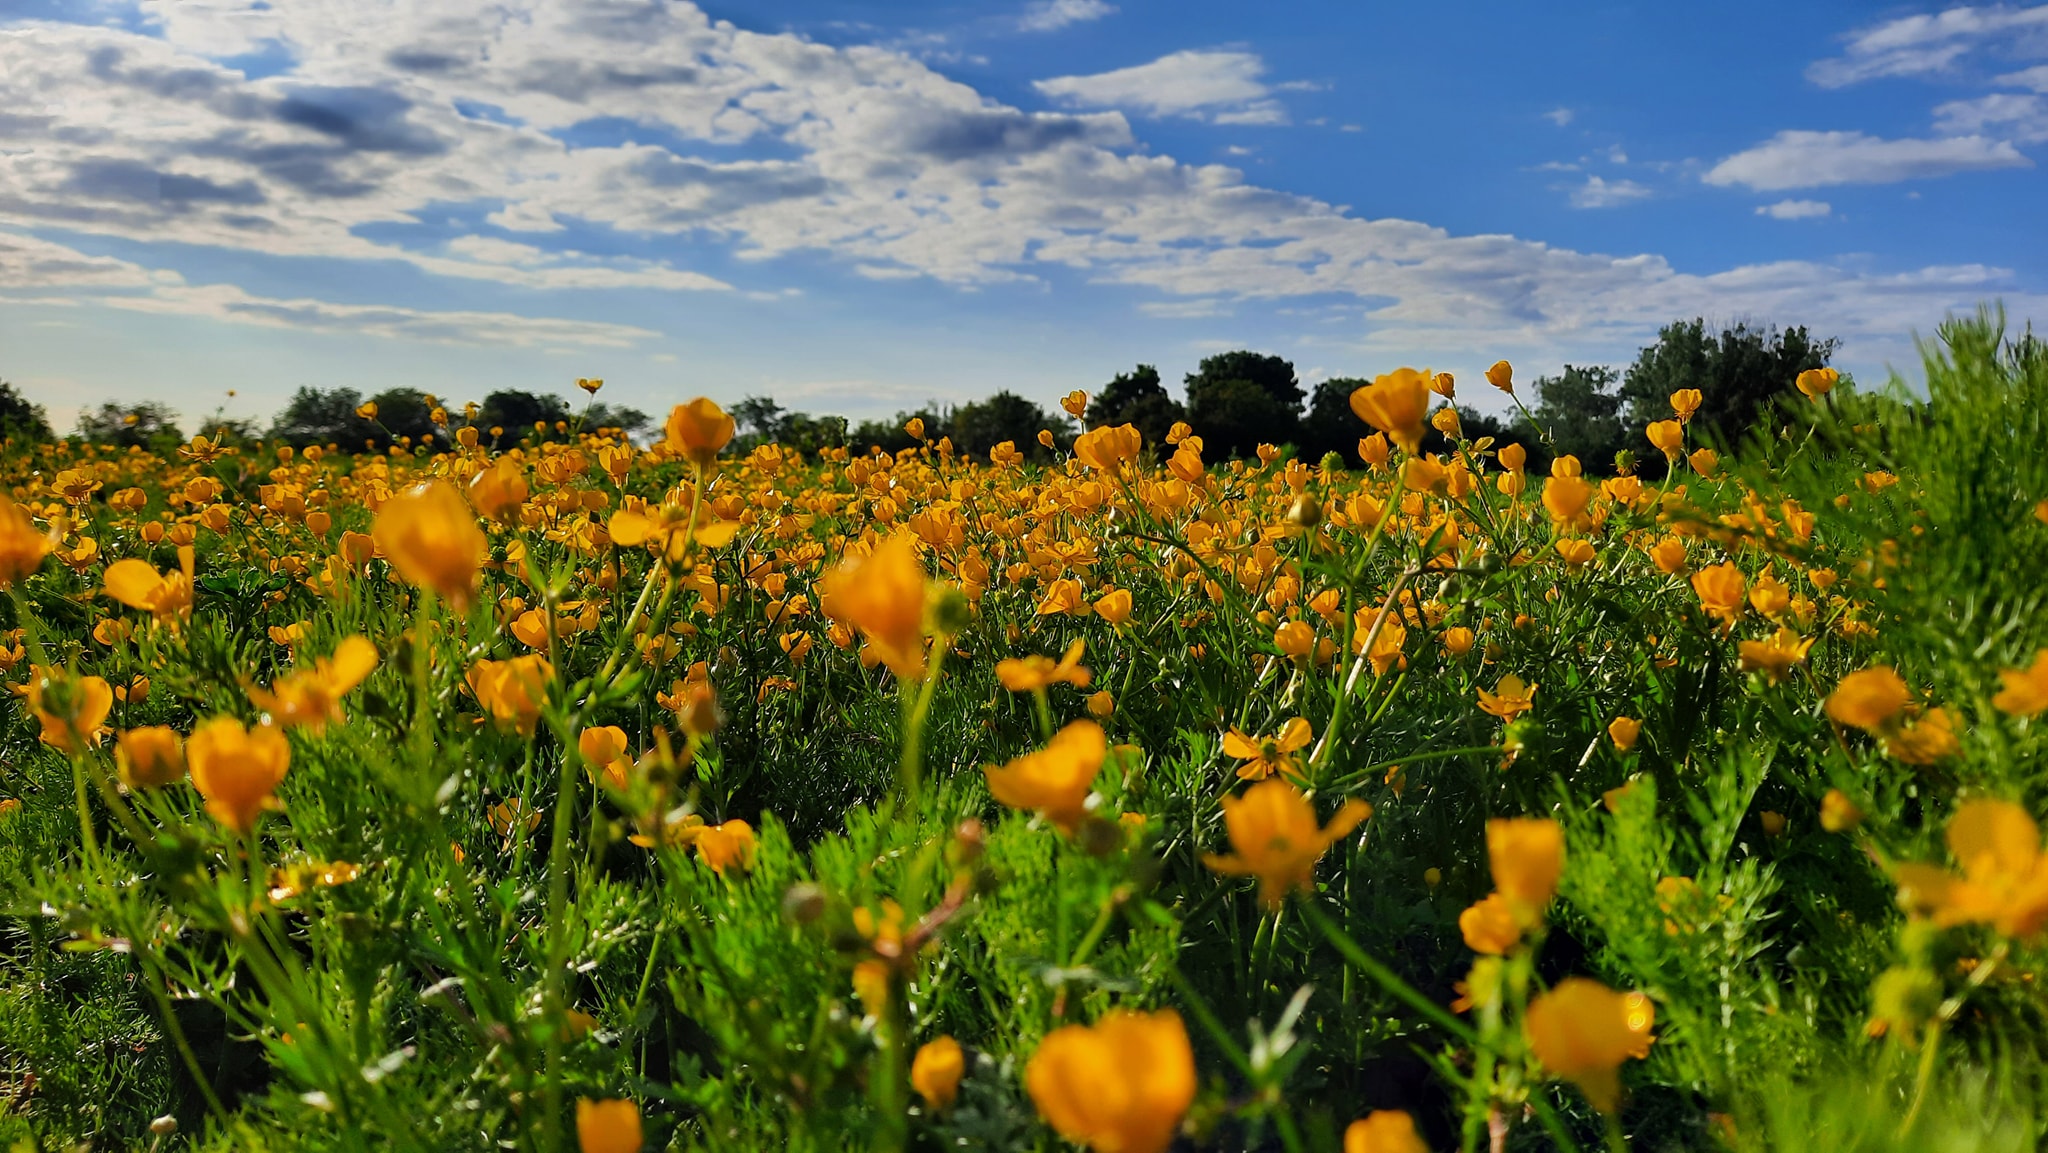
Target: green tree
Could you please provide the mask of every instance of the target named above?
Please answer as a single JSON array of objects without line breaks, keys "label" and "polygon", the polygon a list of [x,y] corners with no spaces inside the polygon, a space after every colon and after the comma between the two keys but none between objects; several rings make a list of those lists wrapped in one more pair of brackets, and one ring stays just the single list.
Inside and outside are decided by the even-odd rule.
[{"label": "green tree", "polygon": [[630,407],[597,402],[589,405],[583,414],[582,425],[583,430],[594,432],[601,429],[616,428],[629,437],[638,434],[649,427],[652,421],[648,414]]},{"label": "green tree", "polygon": [[1804,326],[1785,329],[1739,322],[1714,335],[1702,318],[1665,325],[1655,343],[1643,349],[1622,382],[1620,394],[1627,406],[1629,434],[1638,439],[1649,422],[1671,417],[1669,395],[1682,389],[1698,389],[1703,401],[1691,424],[1694,434],[1705,432],[1727,444],[1741,436],[1776,399],[1792,390],[1799,372],[1825,366],[1839,344],[1835,339],[1815,339]]},{"label": "green tree", "polygon": [[958,450],[976,455],[984,455],[997,444],[1008,441],[1027,454],[1038,454],[1044,452],[1037,439],[1040,431],[1050,430],[1063,435],[1069,424],[1063,415],[1053,413],[1006,389],[985,400],[962,405],[952,410],[945,429]]},{"label": "green tree", "polygon": [[0,381],[0,437],[24,441],[50,441],[53,436],[44,408],[27,400],[11,383]]},{"label": "green tree", "polygon": [[528,436],[541,440],[553,439],[559,435],[554,425],[572,420],[573,415],[565,398],[550,394],[537,394],[521,390],[500,390],[485,396],[475,423],[481,428],[482,434],[495,448],[515,443]]},{"label": "green tree", "polygon": [[374,443],[383,435],[374,423],[356,414],[364,399],[357,390],[349,388],[322,389],[302,385],[272,422],[269,437],[300,448],[310,445],[332,445],[352,452]]},{"label": "green tree", "polygon": [[1140,363],[1132,372],[1118,374],[1092,398],[1085,414],[1085,425],[1090,428],[1112,425],[1130,424],[1137,428],[1148,446],[1162,446],[1173,425],[1186,419],[1186,409],[1169,395],[1155,366]]},{"label": "green tree", "polygon": [[1303,459],[1313,464],[1330,452],[1338,453],[1349,464],[1357,464],[1356,447],[1359,439],[1373,431],[1352,410],[1349,399],[1353,391],[1372,383],[1364,378],[1330,377],[1318,383],[1311,394],[1307,413],[1302,422],[1299,442]]},{"label": "green tree", "polygon": [[[1567,364],[1560,375],[1540,377],[1532,387],[1538,401],[1532,411],[1538,426],[1552,438],[1557,453],[1575,455],[1589,471],[1604,472],[1612,470],[1615,452],[1632,447],[1622,416],[1623,397],[1616,386],[1621,373],[1609,366],[1576,366]],[[1543,452],[1539,434],[1528,437],[1524,444],[1532,453],[1531,468],[1546,468],[1552,453]]]},{"label": "green tree", "polygon": [[1297,443],[1301,435],[1301,406],[1306,395],[1298,383],[1292,363],[1281,357],[1239,350],[1204,358],[1196,372],[1185,377],[1189,423],[1204,439],[1205,447],[1213,456],[1250,455],[1260,443]]},{"label": "green tree", "polygon": [[94,409],[82,411],[78,419],[78,435],[87,442],[124,448],[143,447],[168,452],[185,439],[177,425],[175,412],[161,402],[147,401],[132,405],[109,401]]}]

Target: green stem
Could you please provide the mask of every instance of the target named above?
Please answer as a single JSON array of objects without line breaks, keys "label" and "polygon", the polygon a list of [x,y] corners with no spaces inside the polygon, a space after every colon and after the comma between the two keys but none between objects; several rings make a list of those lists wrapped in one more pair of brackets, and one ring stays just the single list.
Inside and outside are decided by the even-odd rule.
[{"label": "green stem", "polygon": [[1392,994],[1463,1042],[1474,1043],[1477,1039],[1472,1030],[1445,1009],[1421,994],[1391,970],[1368,955],[1310,901],[1304,900],[1298,903],[1305,919],[1321,932],[1347,961]]}]

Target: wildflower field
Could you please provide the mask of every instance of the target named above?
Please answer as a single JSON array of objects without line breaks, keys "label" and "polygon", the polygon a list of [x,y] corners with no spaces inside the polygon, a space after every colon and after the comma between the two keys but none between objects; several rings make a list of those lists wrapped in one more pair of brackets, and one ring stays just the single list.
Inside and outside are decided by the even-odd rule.
[{"label": "wildflower field", "polygon": [[1212,460],[1186,428],[1156,445],[1127,425],[971,460],[940,441],[895,454],[732,447],[733,421],[706,399],[678,405],[651,446],[595,429],[480,430],[452,411],[433,440],[376,453],[196,439],[172,456],[65,445],[8,448],[0,520],[6,696],[0,776],[0,1139],[18,1148],[277,1150],[1259,1149],[2032,1150],[2048,1131],[2044,711],[2048,709],[2048,354],[1981,315],[1928,344],[1925,396],[1804,373],[1748,441],[1708,446],[1686,424],[1701,397],[1678,393],[1628,476],[1564,455],[1536,476],[1525,445],[1467,440],[1441,398],[1516,384],[1505,362],[1477,381],[1398,369],[1355,393],[1356,454]]}]

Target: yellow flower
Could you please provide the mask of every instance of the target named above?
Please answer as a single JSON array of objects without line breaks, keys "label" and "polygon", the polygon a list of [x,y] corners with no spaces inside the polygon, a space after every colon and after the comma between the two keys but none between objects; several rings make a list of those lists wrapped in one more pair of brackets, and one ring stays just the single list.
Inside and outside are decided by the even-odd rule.
[{"label": "yellow flower", "polygon": [[1525,683],[1520,676],[1509,674],[1501,678],[1494,691],[1478,690],[1480,709],[1505,721],[1510,721],[1533,707],[1533,697],[1538,686]]},{"label": "yellow flower", "polygon": [[901,679],[914,680],[923,676],[925,664],[924,617],[928,583],[912,534],[898,533],[876,547],[869,556],[847,559],[820,581],[821,607],[828,616],[860,630],[877,656]]},{"label": "yellow flower", "polygon": [[913,1059],[910,1074],[911,1085],[925,1101],[929,1110],[940,1111],[949,1108],[956,1098],[965,1069],[965,1057],[961,1045],[952,1036],[941,1036],[919,1047]]},{"label": "yellow flower", "polygon": [[1086,616],[1091,611],[1081,582],[1075,578],[1063,578],[1050,583],[1036,610],[1036,614],[1041,616],[1056,615]]},{"label": "yellow flower", "polygon": [[1563,827],[1557,821],[1543,818],[1490,819],[1485,827],[1491,873],[1497,890],[1510,904],[1524,924],[1536,924],[1552,898],[1564,867],[1565,844]]},{"label": "yellow flower", "polygon": [[1831,788],[1823,797],[1820,808],[1820,822],[1824,830],[1833,833],[1840,833],[1856,827],[1864,819],[1864,812],[1840,790]]},{"label": "yellow flower", "polygon": [[1413,1118],[1407,1112],[1398,1110],[1375,1110],[1347,1127],[1344,1137],[1343,1153],[1429,1153],[1428,1148],[1418,1133]]},{"label": "yellow flower", "polygon": [[1748,591],[1748,598],[1751,605],[1760,615],[1774,619],[1781,615],[1790,603],[1791,591],[1768,567],[1751,585]]},{"label": "yellow flower", "polygon": [[488,543],[469,504],[446,482],[430,481],[390,497],[378,510],[371,534],[377,549],[406,582],[434,591],[459,611],[466,610],[477,587],[479,574],[488,553]]},{"label": "yellow flower", "polygon": [[1955,755],[1961,750],[1954,732],[1953,721],[1946,709],[1932,708],[1895,730],[1886,733],[1883,742],[1884,751],[1889,755],[1908,764],[1928,765]]},{"label": "yellow flower", "polygon": [[1702,405],[1703,397],[1699,389],[1680,389],[1669,395],[1669,402],[1679,422],[1688,422]]},{"label": "yellow flower", "polygon": [[1830,392],[1839,380],[1839,372],[1830,366],[1802,371],[1795,380],[1796,388],[1812,401],[1817,401],[1822,396]]},{"label": "yellow flower", "polygon": [[1486,370],[1485,377],[1490,384],[1498,389],[1511,395],[1513,394],[1512,367],[1507,360],[1499,360]]},{"label": "yellow flower", "polygon": [[1583,539],[1565,538],[1555,541],[1555,549],[1568,567],[1581,568],[1591,563],[1595,559],[1596,551],[1592,543]]},{"label": "yellow flower", "polygon": [[1126,424],[1118,427],[1101,427],[1084,434],[1075,441],[1073,453],[1092,469],[1105,472],[1115,472],[1120,464],[1136,459],[1142,444],[1141,433],[1132,425]]},{"label": "yellow flower", "polygon": [[186,773],[186,757],[183,739],[177,731],[165,726],[147,726],[121,732],[116,739],[116,762],[120,780],[131,788],[162,787],[182,779]]},{"label": "yellow flower", "polygon": [[269,692],[252,687],[247,691],[252,704],[269,714],[274,722],[283,726],[304,725],[317,732],[327,723],[346,720],[341,707],[342,698],[362,681],[379,663],[375,647],[365,638],[357,634],[341,641],[331,658],[316,659],[310,669],[295,671],[277,680]]},{"label": "yellow flower", "polygon": [[582,1098],[576,1102],[576,1124],[580,1153],[640,1153],[644,1142],[640,1109],[634,1101],[621,1099],[597,1100]]},{"label": "yellow flower", "polygon": [[594,777],[601,775],[615,788],[625,788],[627,783],[627,771],[632,767],[629,740],[624,730],[616,726],[591,726],[578,733],[578,751],[589,773]]},{"label": "yellow flower", "polygon": [[1746,578],[1732,561],[1700,570],[1693,575],[1691,583],[1703,606],[1709,613],[1732,624],[1744,611],[1747,588]]},{"label": "yellow flower", "polygon": [[1702,477],[1711,478],[1718,469],[1719,461],[1718,455],[1712,448],[1702,447],[1691,453],[1687,460],[1692,469]]},{"label": "yellow flower", "polygon": [[53,547],[53,540],[49,533],[37,531],[28,514],[12,501],[0,495],[0,589],[8,588],[38,569]]},{"label": "yellow flower", "polygon": [[191,546],[181,546],[178,551],[181,571],[161,575],[147,562],[132,558],[117,561],[107,567],[103,577],[103,592],[131,608],[149,612],[158,622],[175,623],[189,616],[193,605],[194,552]]},{"label": "yellow flower", "polygon": [[1649,555],[1659,571],[1668,575],[1676,573],[1685,567],[1687,552],[1686,544],[1682,539],[1675,536],[1666,536],[1649,550]]},{"label": "yellow flower", "polygon": [[1653,1004],[1641,992],[1619,993],[1587,978],[1569,977],[1532,1001],[1526,1013],[1525,1028],[1532,1052],[1547,1071],[1577,1084],[1596,1108],[1611,1113],[1618,1107],[1620,1091],[1618,1068],[1626,1059],[1647,1057],[1655,1015]]},{"label": "yellow flower", "polygon": [[1405,367],[1375,378],[1374,383],[1355,390],[1350,397],[1350,407],[1359,418],[1383,432],[1411,455],[1419,451],[1430,398],[1428,378],[1424,373]]},{"label": "yellow flower", "polygon": [[248,834],[261,810],[273,804],[273,794],[286,775],[291,750],[281,730],[264,724],[248,730],[237,718],[221,715],[199,724],[188,743],[187,754],[192,782],[205,801],[205,808],[215,819],[239,833]]},{"label": "yellow flower", "polygon": [[1356,799],[1347,800],[1326,826],[1318,828],[1313,805],[1294,784],[1278,776],[1253,785],[1241,796],[1225,796],[1221,802],[1233,853],[1229,855],[1204,854],[1203,863],[1213,871],[1227,875],[1252,875],[1259,878],[1260,900],[1267,908],[1277,908],[1290,890],[1312,888],[1314,866],[1331,845],[1342,839],[1371,814],[1371,806]]},{"label": "yellow flower", "polygon": [[111,710],[114,697],[112,688],[104,678],[93,676],[77,676],[38,668],[33,669],[28,691],[29,708],[41,725],[40,741],[64,752],[75,754],[100,744],[103,724]]},{"label": "yellow flower", "polygon": [[1476,636],[1472,629],[1460,625],[1445,630],[1442,636],[1442,642],[1448,654],[1454,658],[1462,658],[1471,650],[1476,640]]},{"label": "yellow flower", "polygon": [[1128,589],[1113,589],[1093,602],[1093,611],[1102,619],[1113,627],[1122,625],[1131,615],[1133,607],[1132,595]]},{"label": "yellow flower", "polygon": [[467,492],[470,503],[477,513],[493,520],[503,522],[516,513],[529,497],[529,485],[518,466],[510,459],[500,458],[493,465],[478,472],[470,481]]},{"label": "yellow flower", "polygon": [[1078,419],[1082,417],[1088,405],[1089,397],[1084,390],[1076,389],[1071,391],[1061,399],[1061,406],[1069,415]]},{"label": "yellow flower", "polygon": [[2004,669],[1999,672],[2003,688],[1992,699],[1992,704],[2001,711],[2017,716],[2034,716],[2048,709],[2048,648],[2038,650],[2032,663],[2026,670]]},{"label": "yellow flower", "polygon": [[1309,745],[1314,735],[1308,720],[1296,716],[1287,721],[1275,735],[1253,738],[1232,727],[1221,740],[1224,754],[1242,761],[1236,771],[1239,778],[1247,780],[1261,780],[1275,773],[1299,775],[1295,754]]},{"label": "yellow flower", "polygon": [[1782,680],[1792,666],[1803,663],[1809,650],[1814,642],[1812,638],[1803,638],[1787,627],[1780,627],[1774,634],[1761,641],[1743,641],[1738,644],[1740,667],[1745,671],[1761,671],[1770,683],[1775,684]]},{"label": "yellow flower", "polygon": [[1112,1010],[1093,1026],[1067,1025],[1048,1033],[1027,1064],[1025,1085],[1040,1113],[1057,1133],[1098,1153],[1165,1153],[1197,1091],[1194,1058],[1184,1025],[1172,1009],[1152,1013]]},{"label": "yellow flower", "polygon": [[2042,853],[2040,829],[2032,817],[2019,805],[2003,800],[1979,799],[1963,803],[1949,822],[1945,839],[1962,872],[1959,877],[1927,864],[1903,864],[1894,868],[1903,906],[1932,914],[1938,924],[1988,923],[2001,935],[2025,938],[2038,934],[2048,923],[2048,856]]},{"label": "yellow flower", "polygon": [[1066,725],[1044,748],[1014,759],[1003,767],[985,766],[984,774],[994,799],[1011,808],[1040,811],[1060,829],[1071,833],[1084,814],[1084,802],[1107,754],[1106,734],[1094,721],[1077,720]]},{"label": "yellow flower", "polygon": [[708,398],[700,397],[686,404],[675,406],[665,424],[665,445],[671,452],[684,457],[700,468],[710,467],[735,434],[734,419]]},{"label": "yellow flower", "polygon": [[1583,527],[1586,522],[1585,513],[1594,491],[1592,485],[1577,474],[1553,475],[1543,486],[1542,501],[1554,524],[1562,528]]},{"label": "yellow flower", "polygon": [[1469,948],[1482,955],[1502,955],[1521,939],[1524,927],[1510,902],[1497,891],[1470,906],[1460,914],[1458,921],[1462,937]]},{"label": "yellow flower", "polygon": [[536,653],[505,660],[480,659],[468,671],[466,682],[479,703],[499,725],[511,727],[523,735],[532,735],[554,674],[553,665]]},{"label": "yellow flower", "polygon": [[1675,461],[1682,454],[1684,438],[1683,424],[1676,420],[1661,420],[1650,423],[1646,429],[1646,435],[1652,445],[1660,450],[1668,460]]},{"label": "yellow flower", "polygon": [[1827,714],[1838,723],[1874,732],[1886,726],[1910,704],[1910,691],[1901,677],[1889,666],[1880,665],[1854,672],[1843,678],[1828,698],[1825,706]]},{"label": "yellow flower", "polygon": [[696,834],[695,843],[700,860],[716,873],[723,875],[727,868],[736,864],[743,869],[751,868],[757,845],[757,838],[751,826],[743,820],[732,819],[715,826],[707,825]]},{"label": "yellow flower", "polygon": [[1079,688],[1086,688],[1092,678],[1090,671],[1079,664],[1085,648],[1085,641],[1077,638],[1069,646],[1061,660],[1056,663],[1050,658],[1036,653],[1020,659],[1005,659],[998,662],[995,671],[999,682],[1010,692],[1041,691],[1054,684],[1067,683]]},{"label": "yellow flower", "polygon": [[1607,727],[1607,734],[1617,750],[1623,752],[1631,751],[1639,736],[1642,726],[1638,720],[1625,716],[1616,716]]}]

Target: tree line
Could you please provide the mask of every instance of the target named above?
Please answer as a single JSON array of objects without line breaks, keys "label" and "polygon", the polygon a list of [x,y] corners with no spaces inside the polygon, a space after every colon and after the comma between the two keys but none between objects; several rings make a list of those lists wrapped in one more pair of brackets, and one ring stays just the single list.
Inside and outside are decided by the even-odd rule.
[{"label": "tree line", "polygon": [[[1815,337],[1806,328],[1741,322],[1719,327],[1696,318],[1669,324],[1628,366],[1574,365],[1515,387],[1519,408],[1505,420],[1457,405],[1465,435],[1518,441],[1531,451],[1533,467],[1546,467],[1550,446],[1603,470],[1621,452],[1643,455],[1645,426],[1671,415],[1669,396],[1682,389],[1697,389],[1703,398],[1692,428],[1727,443],[1739,437],[1808,369],[1826,366],[1839,342]],[[1150,444],[1163,444],[1175,424],[1184,422],[1201,438],[1210,459],[1252,455],[1261,444],[1292,447],[1302,458],[1352,457],[1363,429],[1348,400],[1367,378],[1334,376],[1305,389],[1291,361],[1279,356],[1238,349],[1204,358],[1174,397],[1154,365],[1142,364],[1089,391],[1082,426],[1133,424]],[[1028,455],[1046,455],[1042,433],[1063,448],[1079,430],[1068,415],[1006,390],[978,401],[921,408],[855,424],[843,417],[788,410],[769,397],[750,396],[731,407],[744,447],[769,441],[808,451],[836,445],[896,452],[920,442],[908,430],[918,428],[927,443],[947,439],[956,451],[981,455],[1006,441]],[[357,389],[301,387],[265,431],[246,420],[210,419],[206,434],[375,451],[447,435],[433,417],[441,401],[413,388],[392,388],[364,397]],[[616,428],[630,436],[648,429],[651,420],[638,410],[596,402],[579,414],[560,396],[501,389],[447,413],[495,446],[529,436],[562,437],[577,428]],[[156,402],[128,405],[110,402],[80,414],[76,436],[91,443],[164,449],[185,439],[170,409]],[[0,381],[0,437],[48,440],[52,434],[43,410]],[[1460,382],[1468,398],[1484,381]],[[1434,431],[1428,451],[1445,447]]]}]

